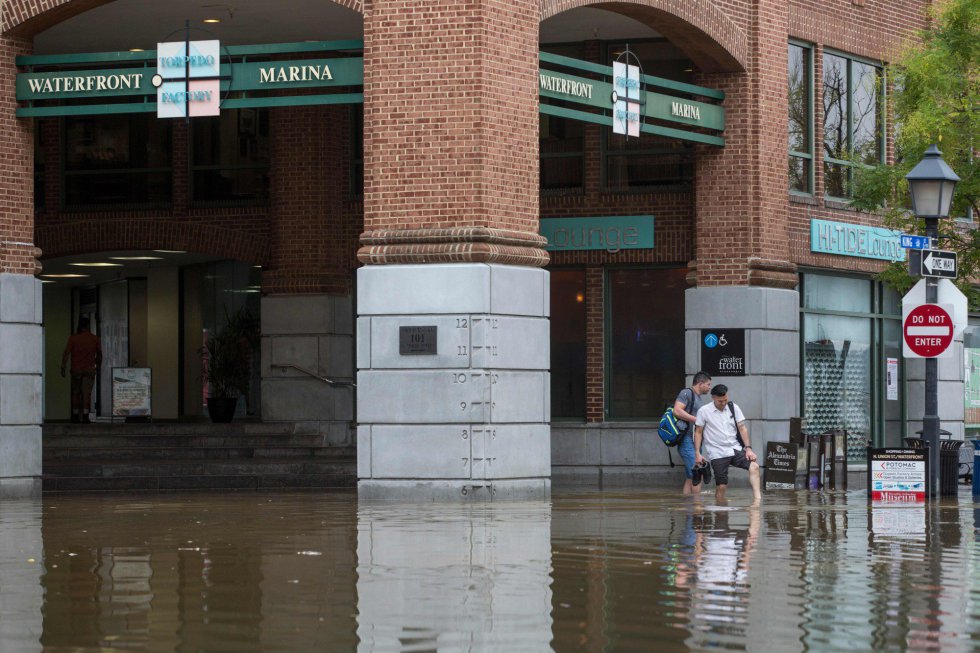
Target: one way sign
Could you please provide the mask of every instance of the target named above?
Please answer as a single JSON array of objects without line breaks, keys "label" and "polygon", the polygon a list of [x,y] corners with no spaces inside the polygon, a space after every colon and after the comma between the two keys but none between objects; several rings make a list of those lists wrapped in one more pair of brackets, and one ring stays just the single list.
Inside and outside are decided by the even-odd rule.
[{"label": "one way sign", "polygon": [[957,255],[955,252],[935,250],[922,250],[921,255],[921,276],[937,277],[953,279],[957,278]]}]

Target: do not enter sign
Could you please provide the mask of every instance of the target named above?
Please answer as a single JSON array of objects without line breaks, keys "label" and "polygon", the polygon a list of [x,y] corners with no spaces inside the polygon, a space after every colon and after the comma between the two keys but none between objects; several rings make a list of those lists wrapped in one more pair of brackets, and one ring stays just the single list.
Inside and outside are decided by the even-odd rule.
[{"label": "do not enter sign", "polygon": [[930,304],[905,307],[903,322],[904,357],[914,357],[933,358],[944,354],[952,343],[954,330],[951,307],[946,305]]}]

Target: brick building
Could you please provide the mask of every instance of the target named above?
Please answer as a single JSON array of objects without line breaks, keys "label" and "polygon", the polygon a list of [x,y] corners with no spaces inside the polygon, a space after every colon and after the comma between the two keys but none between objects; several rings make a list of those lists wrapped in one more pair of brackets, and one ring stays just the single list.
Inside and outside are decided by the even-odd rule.
[{"label": "brick building", "polygon": [[[709,332],[734,348],[715,371],[749,418],[756,445],[787,438],[789,418],[803,415],[812,429],[847,427],[855,463],[866,443],[893,443],[915,428],[922,373],[900,356],[899,299],[871,276],[901,252],[875,218],[848,208],[848,181],[854,164],[888,161],[893,154],[881,98],[882,65],[924,22],[925,2],[902,0],[627,0],[482,0],[463,4],[438,0],[240,0],[233,6],[130,0],[4,0],[2,11],[3,208],[0,227],[0,483],[19,490],[37,485],[43,422],[68,419],[68,386],[57,373],[62,344],[80,315],[92,315],[106,350],[95,414],[110,416],[111,367],[153,368],[153,417],[186,420],[205,415],[200,348],[242,306],[261,319],[262,340],[249,397],[236,408],[266,422],[292,422],[339,445],[357,443],[361,493],[420,488],[435,495],[547,494],[552,475],[627,480],[667,471],[665,450],[653,436],[658,415],[702,364]],[[640,67],[637,135],[616,133],[614,61]],[[192,68],[209,57],[198,52],[170,76],[156,44],[218,41],[212,79]],[[213,87],[220,116],[158,118],[159,105],[174,101],[167,84],[180,84],[184,112]],[[949,404],[947,428],[962,437],[963,401]],[[962,397],[962,366],[949,364],[941,378]]]}]

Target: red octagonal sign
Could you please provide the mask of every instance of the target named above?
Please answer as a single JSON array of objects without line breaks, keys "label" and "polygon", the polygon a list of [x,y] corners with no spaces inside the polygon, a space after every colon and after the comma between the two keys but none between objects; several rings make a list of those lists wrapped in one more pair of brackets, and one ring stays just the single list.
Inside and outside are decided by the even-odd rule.
[{"label": "red octagonal sign", "polygon": [[942,306],[935,304],[922,304],[914,307],[906,314],[903,325],[903,335],[907,349],[906,356],[923,357],[930,358],[938,356],[944,353],[953,341],[953,321],[949,311]]}]

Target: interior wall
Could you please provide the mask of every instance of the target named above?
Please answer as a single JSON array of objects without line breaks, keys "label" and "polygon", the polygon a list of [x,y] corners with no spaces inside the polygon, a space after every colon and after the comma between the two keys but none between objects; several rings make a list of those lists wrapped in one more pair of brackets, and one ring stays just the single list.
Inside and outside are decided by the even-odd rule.
[{"label": "interior wall", "polygon": [[68,420],[70,416],[70,382],[68,377],[62,378],[60,374],[60,365],[61,357],[72,328],[72,302],[71,289],[67,287],[59,287],[54,284],[46,284],[43,290],[44,340],[45,355],[44,366],[44,420]]},{"label": "interior wall", "polygon": [[152,416],[157,419],[176,419],[179,415],[179,375],[180,361],[179,338],[179,268],[150,268],[147,275],[147,364],[152,370]]}]

